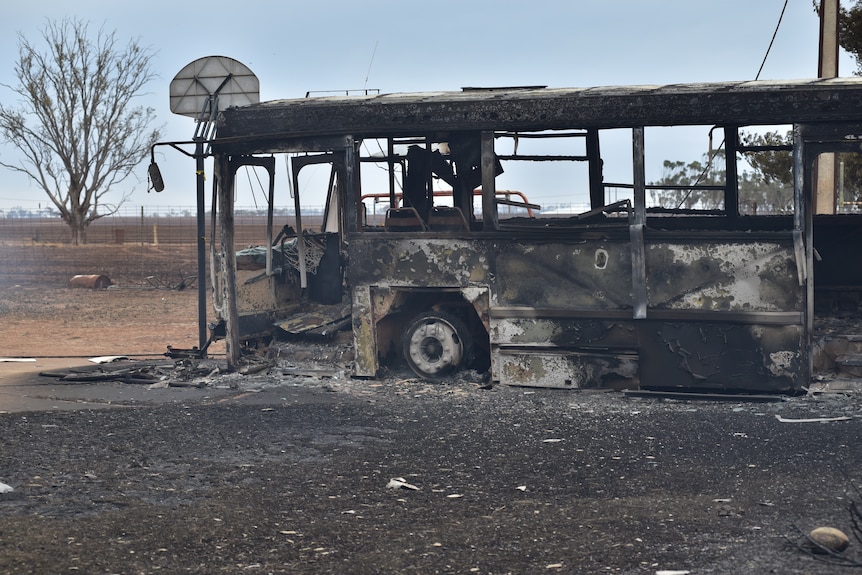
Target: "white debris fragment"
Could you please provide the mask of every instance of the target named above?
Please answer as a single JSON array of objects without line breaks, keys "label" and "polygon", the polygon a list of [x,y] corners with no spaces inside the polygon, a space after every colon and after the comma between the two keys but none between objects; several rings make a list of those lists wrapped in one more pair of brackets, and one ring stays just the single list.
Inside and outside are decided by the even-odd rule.
[{"label": "white debris fragment", "polygon": [[109,363],[126,360],[130,359],[126,356],[118,355],[114,355],[112,356],[101,356],[89,358],[88,361],[98,364]]},{"label": "white debris fragment", "polygon": [[817,418],[797,419],[792,419],[784,418],[776,414],[775,416],[779,422],[788,423],[818,423],[827,422],[848,421],[854,419],[850,416],[828,417]]},{"label": "white debris fragment", "polygon": [[402,489],[415,490],[417,491],[421,489],[416,486],[406,482],[403,478],[394,478],[390,479],[386,486],[387,488],[392,489]]},{"label": "white debris fragment", "polygon": [[690,575],[691,571],[687,570],[660,570],[656,572],[656,575]]},{"label": "white debris fragment", "polygon": [[520,485],[522,486],[517,486],[516,489],[520,491],[525,492],[527,491],[527,486],[525,485]]},{"label": "white debris fragment", "polygon": [[4,483],[0,483],[0,493],[8,493],[14,491],[14,489],[10,486]]},{"label": "white debris fragment", "polygon": [[560,438],[550,438],[548,439],[543,440],[543,443],[554,443],[561,442],[564,440]]}]

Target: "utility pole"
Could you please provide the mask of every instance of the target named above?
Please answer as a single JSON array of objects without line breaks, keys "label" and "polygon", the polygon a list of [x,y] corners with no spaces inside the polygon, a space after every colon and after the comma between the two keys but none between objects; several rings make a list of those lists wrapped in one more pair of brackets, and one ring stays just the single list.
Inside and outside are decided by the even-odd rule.
[{"label": "utility pole", "polygon": [[[833,78],[838,77],[838,57],[839,51],[838,34],[839,0],[820,0],[820,33],[818,71],[818,78]],[[816,172],[817,176],[816,189],[815,214],[835,214],[836,186],[836,156],[833,152],[819,155]]]}]

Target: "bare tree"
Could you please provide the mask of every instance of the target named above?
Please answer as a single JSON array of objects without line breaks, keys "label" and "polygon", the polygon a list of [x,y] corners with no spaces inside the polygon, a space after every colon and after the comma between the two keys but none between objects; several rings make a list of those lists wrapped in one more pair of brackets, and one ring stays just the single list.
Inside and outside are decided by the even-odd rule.
[{"label": "bare tree", "polygon": [[150,71],[151,52],[133,40],[121,47],[114,33],[100,29],[92,39],[88,32],[88,23],[75,19],[48,21],[42,31],[45,49],[40,51],[19,33],[19,54],[15,69],[18,86],[5,86],[20,96],[18,107],[0,105],[0,132],[21,154],[18,164],[0,161],[0,165],[27,175],[43,189],[71,229],[72,244],[85,243],[87,227],[96,219],[116,212],[131,192],[126,192],[118,202],[109,205],[103,200],[111,187],[125,180],[146,157],[150,147],[159,137],[159,130],[148,128],[155,116],[153,109],[134,105],[134,99],[154,76]]}]

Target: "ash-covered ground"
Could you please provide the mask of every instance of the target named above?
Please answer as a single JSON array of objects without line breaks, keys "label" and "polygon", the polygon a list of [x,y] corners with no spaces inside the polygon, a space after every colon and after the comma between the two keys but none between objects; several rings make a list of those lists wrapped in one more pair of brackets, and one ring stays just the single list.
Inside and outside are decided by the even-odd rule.
[{"label": "ash-covered ground", "polygon": [[[0,572],[5,573],[564,573],[733,573],[832,574],[854,569],[827,563],[797,548],[801,534],[823,524],[841,529],[854,540],[842,557],[862,561],[851,505],[860,503],[862,400],[856,392],[833,392],[767,401],[696,401],[633,397],[617,392],[577,392],[488,386],[477,373],[432,385],[399,371],[377,381],[350,379],[339,366],[336,348],[311,350],[301,363],[295,351],[269,355],[265,367],[251,374],[220,374],[207,364],[177,388],[167,379],[147,384],[110,381],[42,384],[45,396],[87,399],[80,409],[0,414],[0,480],[15,490],[0,496]],[[100,405],[98,399],[123,393],[126,399]]]}]

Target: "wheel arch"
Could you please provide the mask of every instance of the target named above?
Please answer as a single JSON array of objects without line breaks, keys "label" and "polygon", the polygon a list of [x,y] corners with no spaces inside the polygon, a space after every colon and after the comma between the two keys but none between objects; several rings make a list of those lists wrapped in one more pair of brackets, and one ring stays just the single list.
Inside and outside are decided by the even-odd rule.
[{"label": "wheel arch", "polygon": [[472,353],[467,365],[484,372],[490,364],[489,317],[489,289],[484,287],[450,288],[411,288],[388,288],[373,300],[379,302],[376,324],[378,354],[384,365],[392,365],[398,362],[401,357],[402,336],[411,323],[421,314],[437,312],[453,316],[465,324],[472,339]]}]

